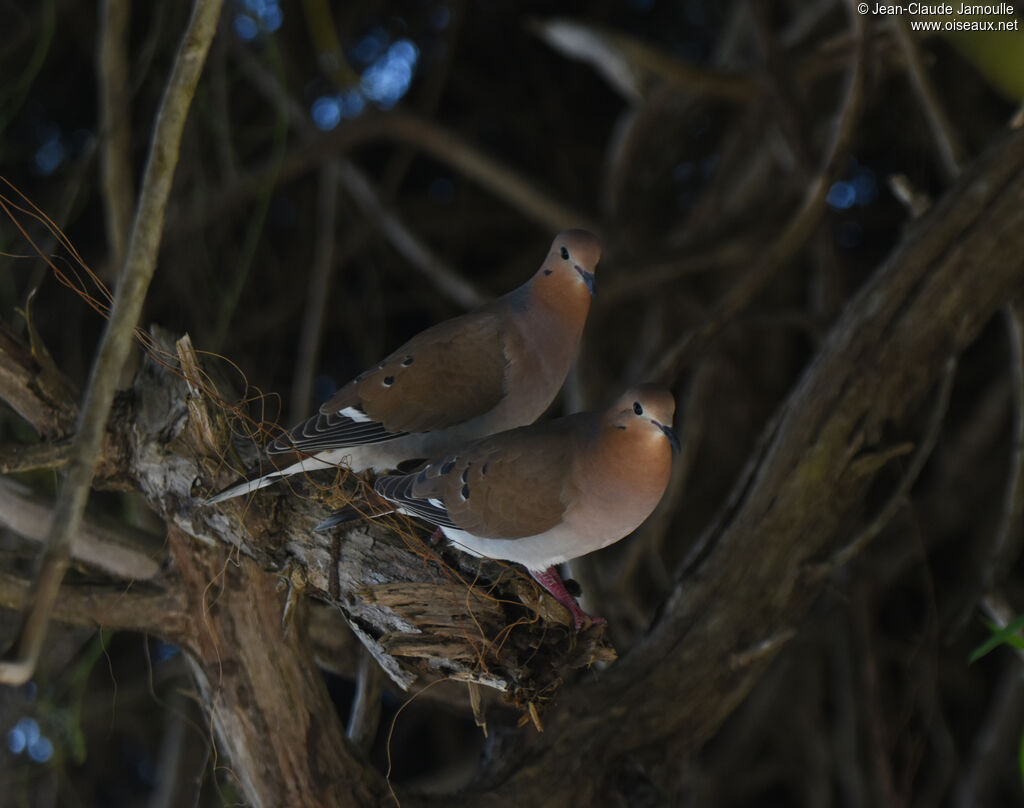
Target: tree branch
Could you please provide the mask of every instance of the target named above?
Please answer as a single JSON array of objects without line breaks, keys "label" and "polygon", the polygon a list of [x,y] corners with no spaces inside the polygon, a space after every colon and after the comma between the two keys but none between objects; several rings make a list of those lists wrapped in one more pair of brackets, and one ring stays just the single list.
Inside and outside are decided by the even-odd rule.
[{"label": "tree branch", "polygon": [[100,3],[99,26],[100,32],[97,59],[98,97],[101,115],[100,128],[101,136],[100,159],[104,192],[102,196],[106,214],[105,219],[111,268],[110,276],[115,277],[120,272],[130,232],[132,211],[134,207],[134,185],[131,166],[131,137],[128,78],[129,74],[128,39],[131,6],[129,0],[104,0]]},{"label": "tree branch", "polygon": [[[72,558],[100,569],[112,575],[131,580],[145,580],[154,577],[160,570],[161,548],[152,535],[126,526],[106,527],[84,517],[72,547]],[[27,538],[37,542],[44,542],[53,514],[52,504],[18,490],[18,486],[9,478],[0,477],[0,524]]]},{"label": "tree branch", "polygon": [[265,188],[269,178],[283,183],[313,170],[328,158],[349,153],[358,146],[380,140],[389,140],[416,148],[475,182],[546,230],[553,232],[573,225],[599,233],[599,224],[583,213],[554,199],[544,190],[509,167],[476,148],[458,134],[435,123],[404,112],[391,111],[362,117],[329,134],[320,136],[287,158],[282,164],[257,168],[243,176],[237,184],[224,189],[207,204],[178,212],[171,224],[176,232],[204,222],[215,212],[220,213],[250,196],[256,189]]},{"label": "tree branch", "polygon": [[283,631],[281,617],[283,603],[276,588],[276,577],[263,571],[251,558],[230,559],[221,547],[199,552],[191,538],[173,527],[169,533],[171,548],[185,583],[184,590],[200,601],[191,605],[191,632],[187,640],[192,670],[216,731],[248,803],[253,806],[362,806],[382,804],[382,780],[353,753],[302,631]]},{"label": "tree branch", "polygon": [[[187,627],[191,623],[184,592],[177,588],[166,591],[143,591],[122,587],[65,584],[60,589],[60,595],[51,617],[60,622],[90,628],[105,628],[148,633],[170,642],[179,643],[188,636]],[[0,607],[11,609],[22,609],[27,601],[31,586],[30,582],[6,572],[0,572]]]},{"label": "tree branch", "polygon": [[72,395],[70,383],[57,371],[45,349],[38,342],[31,350],[19,340],[6,324],[0,323],[0,396],[46,440],[66,438],[72,431],[79,411]]}]

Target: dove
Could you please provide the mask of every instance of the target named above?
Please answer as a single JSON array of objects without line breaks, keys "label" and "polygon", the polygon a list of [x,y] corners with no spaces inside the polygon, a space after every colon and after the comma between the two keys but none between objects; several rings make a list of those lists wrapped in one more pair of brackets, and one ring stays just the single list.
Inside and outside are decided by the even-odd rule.
[{"label": "dove", "polygon": [[[576,627],[601,620],[586,614],[567,591],[555,566],[607,546],[630,534],[653,512],[667,488],[673,457],[680,445],[671,427],[676,403],[668,391],[647,384],[630,389],[604,412],[580,413],[506,431],[468,443],[410,473],[386,475],[375,480],[374,490],[399,511],[437,526],[457,548],[472,555],[520,563],[572,616]],[[330,526],[330,518],[319,527]]]},{"label": "dove", "polygon": [[229,488],[206,501],[208,505],[261,489],[288,475],[343,465],[356,472],[392,470],[403,461],[433,457],[473,439],[532,423],[548,408],[560,389],[575,358],[595,287],[595,270],[601,254],[598,238],[584,230],[567,230],[557,234],[540,268],[525,284],[490,303],[422,331],[376,365],[340,388],[313,416],[266,446],[268,456],[297,451],[304,456],[297,462]]}]

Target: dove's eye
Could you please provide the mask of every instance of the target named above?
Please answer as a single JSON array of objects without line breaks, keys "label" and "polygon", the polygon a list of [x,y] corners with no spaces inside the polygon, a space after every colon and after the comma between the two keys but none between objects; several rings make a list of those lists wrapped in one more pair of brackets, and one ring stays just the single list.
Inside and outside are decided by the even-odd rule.
[{"label": "dove's eye", "polygon": [[570,255],[568,249],[563,245],[560,252],[562,260],[569,260]]},{"label": "dove's eye", "polygon": [[639,416],[643,414],[643,408],[639,402],[634,402],[633,409],[634,413]]}]

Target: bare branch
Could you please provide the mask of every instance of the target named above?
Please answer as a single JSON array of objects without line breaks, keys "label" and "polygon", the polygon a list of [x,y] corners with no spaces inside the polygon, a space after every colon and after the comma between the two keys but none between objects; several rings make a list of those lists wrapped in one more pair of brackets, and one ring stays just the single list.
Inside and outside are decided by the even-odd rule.
[{"label": "bare branch", "polygon": [[1019,299],[1010,303],[1003,311],[1009,339],[1013,403],[1013,426],[1009,474],[1007,478],[1002,513],[993,541],[993,546],[982,575],[982,590],[986,593],[999,584],[1013,564],[1020,552],[1021,536],[1021,516],[1024,512],[1024,305]]},{"label": "bare branch", "polygon": [[[416,269],[433,282],[442,293],[465,308],[473,308],[486,301],[487,297],[439,258],[402,220],[397,214],[387,208],[364,173],[349,161],[335,158],[329,161],[333,183],[340,183],[375,227],[389,240],[394,248]],[[239,60],[253,82],[289,121],[312,142],[316,134],[303,109],[279,82],[246,49],[236,49]],[[284,179],[285,166],[276,166],[274,179]]]},{"label": "bare branch", "polygon": [[980,805],[992,804],[992,787],[1001,751],[1019,745],[1022,715],[1024,711],[1024,680],[1021,679],[1019,661],[1014,660],[1000,676],[998,686],[991,696],[991,700],[979,733],[974,742],[953,794],[953,804],[958,808],[973,808]]},{"label": "bare branch", "polygon": [[[154,577],[161,568],[162,545],[150,534],[126,526],[108,527],[98,524],[86,517],[82,520],[81,528],[72,545],[72,558],[95,567],[112,575],[132,580],[145,580]],[[27,538],[37,542],[44,542],[53,514],[53,505],[20,490],[21,486],[6,478],[0,477],[0,524]]]},{"label": "bare branch", "polygon": [[70,458],[71,446],[70,442],[53,444],[48,443],[27,445],[11,444],[0,446],[0,473],[7,474],[45,469],[49,470],[62,469],[66,467]]},{"label": "bare branch", "polygon": [[[190,622],[184,593],[177,588],[162,592],[144,592],[129,588],[116,589],[108,586],[65,585],[60,587],[60,596],[52,613],[52,618],[64,623],[91,628],[106,628],[148,633],[171,642],[180,642],[187,636],[186,625]],[[23,609],[29,597],[31,586],[30,582],[5,572],[0,572],[0,607],[18,610]]]},{"label": "bare branch", "polygon": [[657,80],[676,85],[685,91],[719,97],[733,101],[745,101],[757,96],[762,90],[760,84],[749,76],[699,68],[678,59],[639,39],[608,28],[567,18],[555,18],[528,22],[532,31],[550,46],[567,57],[588,63],[630,102],[637,102],[643,99],[647,85]]},{"label": "bare branch", "polygon": [[463,307],[472,308],[480,305],[488,299],[470,283],[449,268],[432,253],[421,240],[412,233],[399,218],[385,208],[364,174],[348,161],[339,163],[339,178],[344,187],[375,226],[381,231],[400,254],[414,267],[434,283],[440,291]]},{"label": "bare branch", "polygon": [[188,212],[178,211],[172,226],[175,231],[204,223],[215,211],[219,216],[227,208],[238,204],[271,181],[285,182],[316,169],[325,159],[350,152],[360,145],[381,140],[389,140],[413,146],[472,180],[551,233],[566,227],[582,227],[600,234],[599,224],[586,214],[554,199],[548,192],[513,169],[475,147],[458,134],[435,123],[404,112],[392,111],[366,116],[332,132],[318,137],[290,155],[285,160],[254,169],[242,177],[238,183],[213,196],[208,204],[190,208]]},{"label": "bare branch", "polygon": [[45,439],[64,438],[70,434],[79,410],[71,395],[71,386],[63,376],[57,372],[45,351],[38,345],[35,352],[22,344],[4,323],[0,322],[0,396]]},{"label": "bare branch", "polygon": [[909,23],[898,14],[890,18],[904,55],[911,83],[921,105],[931,130],[942,169],[948,182],[953,180],[959,172],[962,161],[963,150],[956,132],[927,73],[919,50],[911,32]]},{"label": "bare branch", "polygon": [[129,85],[128,34],[131,5],[129,0],[104,0],[100,3],[99,26],[99,45],[97,55],[98,98],[100,109],[100,159],[104,191],[102,196],[105,207],[107,236],[113,276],[120,272],[130,232],[132,210],[134,206],[134,186],[131,167],[131,135],[129,101]]}]

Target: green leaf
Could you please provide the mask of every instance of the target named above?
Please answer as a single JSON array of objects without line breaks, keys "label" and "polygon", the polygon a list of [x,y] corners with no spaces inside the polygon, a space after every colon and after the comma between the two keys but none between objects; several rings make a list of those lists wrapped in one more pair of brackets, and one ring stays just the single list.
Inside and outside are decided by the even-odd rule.
[{"label": "green leaf", "polygon": [[1008,644],[1016,648],[1024,648],[1024,638],[1020,637],[1019,633],[1024,627],[1024,613],[1014,619],[1003,628],[992,622],[986,621],[993,633],[986,641],[973,650],[969,659],[969,663],[973,663],[1002,644]]}]

